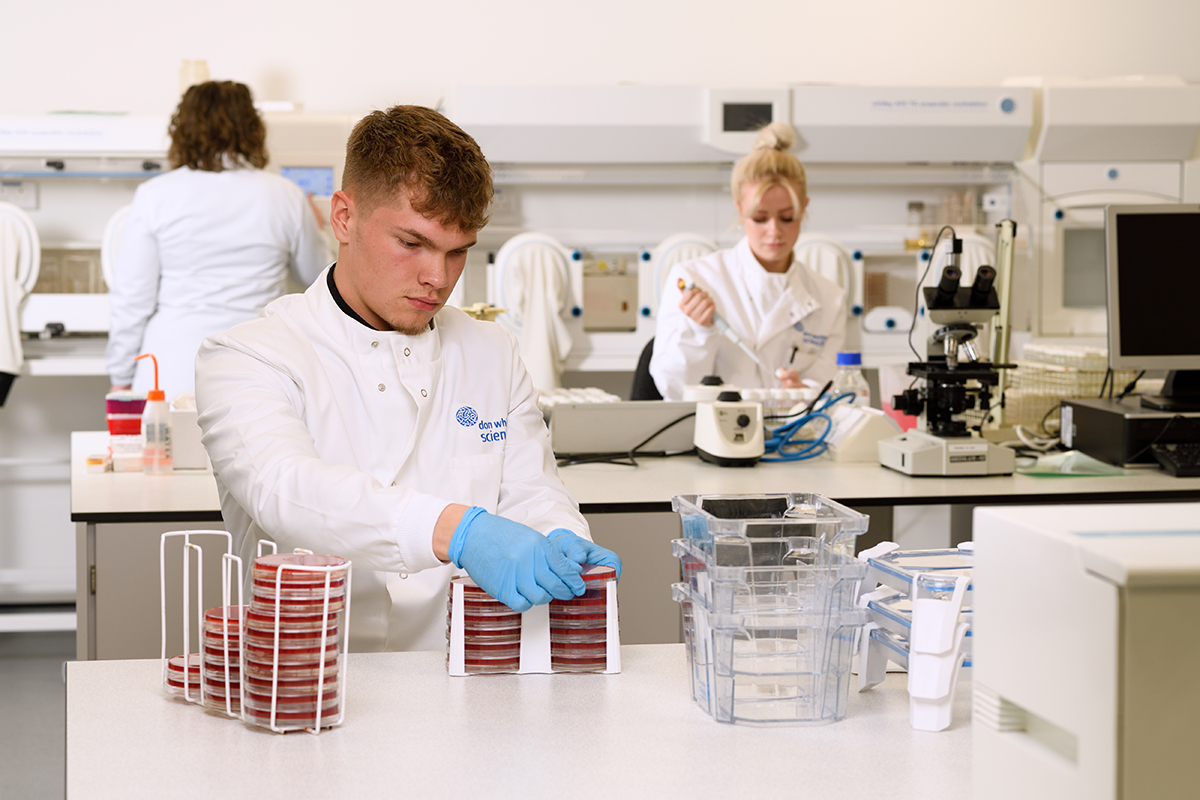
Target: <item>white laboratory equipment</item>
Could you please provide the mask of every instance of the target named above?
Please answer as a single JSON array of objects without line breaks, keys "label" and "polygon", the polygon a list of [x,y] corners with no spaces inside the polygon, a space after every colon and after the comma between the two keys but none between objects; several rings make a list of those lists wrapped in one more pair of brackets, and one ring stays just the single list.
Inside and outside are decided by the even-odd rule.
[{"label": "white laboratory equipment", "polygon": [[722,391],[716,399],[696,402],[694,443],[697,455],[704,461],[726,467],[751,467],[761,459],[765,451],[764,443],[763,408],[760,402],[744,400],[738,391]]},{"label": "white laboratory equipment", "polygon": [[900,550],[894,542],[886,542],[860,553],[858,557],[870,567],[858,602],[870,614],[859,644],[859,692],[882,683],[889,661],[907,670],[911,726],[916,730],[941,731],[951,726],[953,702],[961,671],[972,667],[972,572],[974,564],[970,542],[948,550]]},{"label": "white laboratory equipment", "polygon": [[1195,678],[1200,641],[1195,634],[1200,622],[1200,503],[1147,505],[1043,506],[1036,508],[980,508],[974,514],[975,565],[973,703],[972,720],[974,797],[978,800],[1019,797],[1031,800],[1111,800],[1192,798],[1200,781],[1200,764],[1195,755],[1195,723],[1200,704],[1200,685]]},{"label": "white laboratory equipment", "polygon": [[1015,184],[1024,206],[1029,209],[1035,260],[1032,325],[1035,337],[1103,337],[1106,330],[1105,304],[1104,213],[1105,205],[1181,202],[1186,190],[1185,162],[1192,158],[1200,127],[1200,87],[1170,75],[1142,75],[1096,79],[1043,78],[1020,81],[1036,88],[1041,106],[1041,125],[1032,157],[1017,166],[1026,179]]}]

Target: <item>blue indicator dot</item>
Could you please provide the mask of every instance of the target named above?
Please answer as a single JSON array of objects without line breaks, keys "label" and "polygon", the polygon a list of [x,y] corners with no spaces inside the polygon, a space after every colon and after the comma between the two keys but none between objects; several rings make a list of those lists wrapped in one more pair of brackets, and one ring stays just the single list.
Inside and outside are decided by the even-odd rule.
[{"label": "blue indicator dot", "polygon": [[857,261],[863,260],[864,256],[861,250],[855,250],[852,255],[852,258]]},{"label": "blue indicator dot", "polygon": [[851,310],[853,316],[858,316],[862,315],[863,311],[863,307],[860,305],[854,305]]},{"label": "blue indicator dot", "polygon": [[1059,220],[1063,219],[1065,215],[1063,211],[1060,209],[1055,211],[1054,215],[1055,219]]},{"label": "blue indicator dot", "polygon": [[580,317],[582,314],[582,308],[576,306],[571,309],[571,313],[573,317]]},{"label": "blue indicator dot", "polygon": [[885,322],[885,327],[890,329],[896,327],[896,321],[892,318],[888,318]]},{"label": "blue indicator dot", "polygon": [[647,262],[651,260],[651,253],[647,251],[642,251],[640,255],[641,260]]},{"label": "blue indicator dot", "polygon": [[1008,97],[1001,99],[999,107],[1001,111],[1006,114],[1009,114],[1013,112],[1015,108],[1015,103],[1013,99]]},{"label": "blue indicator dot", "polygon": [[640,312],[643,317],[649,317],[651,314],[651,309],[648,307],[642,307]]},{"label": "blue indicator dot", "polygon": [[1107,172],[1107,178],[1114,180],[1119,177],[1119,171],[1115,168],[1110,168]]},{"label": "blue indicator dot", "polygon": [[929,251],[922,251],[921,255],[920,257],[922,261],[927,261],[930,259],[931,255]]},{"label": "blue indicator dot", "polygon": [[571,256],[572,260],[578,261],[582,259],[582,254],[580,250],[572,251]]}]

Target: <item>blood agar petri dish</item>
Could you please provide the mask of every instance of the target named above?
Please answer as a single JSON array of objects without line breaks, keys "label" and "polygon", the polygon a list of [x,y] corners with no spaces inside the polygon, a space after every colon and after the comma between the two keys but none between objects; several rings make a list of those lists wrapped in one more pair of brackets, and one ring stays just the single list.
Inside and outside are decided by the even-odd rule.
[{"label": "blood agar petri dish", "polygon": [[318,613],[279,613],[251,610],[246,613],[245,624],[246,628],[263,631],[274,630],[276,626],[284,630],[307,630],[320,629],[337,623],[338,615],[335,611],[327,614]]},{"label": "blood agar petri dish", "polygon": [[[340,567],[345,565],[345,559],[337,556],[297,553],[276,553],[257,557],[254,562],[252,574],[254,578],[264,578],[274,580],[278,575],[283,581],[296,582],[311,582],[316,579],[324,581],[326,573],[323,569],[319,571],[287,568],[296,566],[321,568]],[[335,569],[328,572],[335,578],[345,578],[345,569]]]},{"label": "blood agar petri dish", "polygon": [[[311,727],[317,717],[315,710],[310,712],[286,711],[277,708],[273,716],[270,709],[262,710],[247,707],[244,711],[246,718],[255,723],[264,726],[270,726],[274,719],[275,727],[293,730],[299,730]],[[323,726],[334,723],[339,713],[339,705],[334,705],[320,710],[320,719]]]},{"label": "blood agar petri dish", "polygon": [[[296,613],[308,615],[314,614],[320,615],[325,607],[325,601],[324,597],[308,599],[284,598],[280,599],[261,597],[254,593],[251,600],[251,610],[262,613],[274,614],[277,610],[282,613]],[[329,601],[327,611],[331,612],[343,610],[345,604],[344,597],[331,597]]]},{"label": "blood agar petri dish", "polygon": [[248,627],[245,632],[245,639],[246,643],[263,647],[273,647],[277,639],[282,646],[288,647],[304,645],[309,646],[320,646],[323,636],[326,643],[336,643],[340,641],[340,635],[337,626],[327,628],[297,631],[293,630],[260,630]]}]

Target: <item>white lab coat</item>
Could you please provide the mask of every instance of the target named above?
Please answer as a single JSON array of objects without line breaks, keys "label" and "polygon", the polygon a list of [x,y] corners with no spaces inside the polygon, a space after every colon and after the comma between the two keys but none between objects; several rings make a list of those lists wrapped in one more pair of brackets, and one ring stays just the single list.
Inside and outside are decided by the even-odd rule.
[{"label": "white lab coat", "polygon": [[114,385],[132,384],[139,392],[153,387],[153,369],[148,358],[135,365],[134,358],[142,352],[154,352],[159,364],[160,384],[169,399],[193,388],[195,355],[204,337],[255,317],[264,306],[285,292],[288,275],[306,287],[334,257],[314,219],[302,189],[286,179],[257,169],[239,168],[210,172],[182,167],[146,182],[137,188],[114,267],[114,285],[110,287],[110,331],[106,356],[107,370]]},{"label": "white lab coat", "polygon": [[[742,387],[769,387],[779,385],[773,373],[780,366],[798,370],[801,377],[824,382],[836,373],[836,355],[844,340],[846,315],[844,290],[795,261],[786,273],[768,273],[754,257],[745,237],[735,247],[675,265],[669,272],[659,308],[650,372],[665,400],[681,400],[685,385],[698,384],[705,375],[718,375],[726,382]],[[707,292],[714,300],[717,311],[768,368],[765,372],[714,326],[701,326],[678,309],[682,294],[677,284],[680,276]]]},{"label": "white lab coat", "polygon": [[284,552],[301,547],[354,560],[351,632],[353,651],[439,649],[445,647],[446,589],[456,569],[439,561],[432,551],[432,529],[447,503],[475,505],[545,532],[562,527],[588,538],[588,526],[558,476],[536,392],[519,356],[515,338],[498,324],[476,321],[450,306],[437,313],[434,329],[418,336],[372,330],[343,312],[335,303],[324,274],[302,295],[288,295],[269,305],[261,317],[205,340],[196,361],[199,421],[217,479],[224,521],[242,558],[251,559],[258,538],[272,537]]}]

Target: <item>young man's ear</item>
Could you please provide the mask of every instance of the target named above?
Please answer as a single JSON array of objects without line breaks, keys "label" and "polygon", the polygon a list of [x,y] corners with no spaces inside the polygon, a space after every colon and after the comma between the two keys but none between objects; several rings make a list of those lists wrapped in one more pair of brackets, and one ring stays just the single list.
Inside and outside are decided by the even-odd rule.
[{"label": "young man's ear", "polygon": [[353,199],[344,191],[339,190],[332,195],[331,202],[330,224],[335,238],[342,244],[349,244],[353,225],[358,220]]}]

